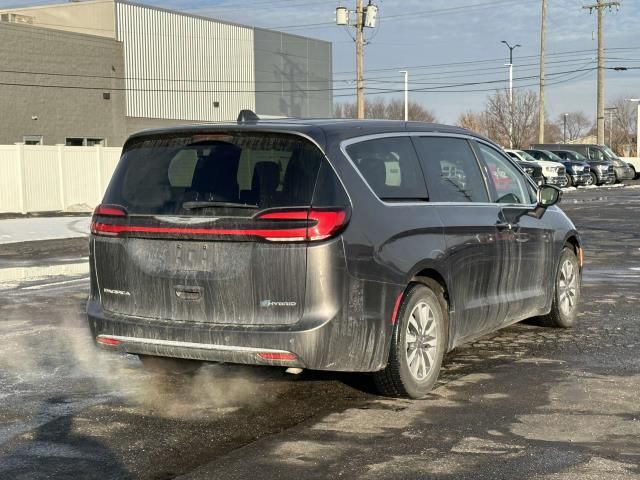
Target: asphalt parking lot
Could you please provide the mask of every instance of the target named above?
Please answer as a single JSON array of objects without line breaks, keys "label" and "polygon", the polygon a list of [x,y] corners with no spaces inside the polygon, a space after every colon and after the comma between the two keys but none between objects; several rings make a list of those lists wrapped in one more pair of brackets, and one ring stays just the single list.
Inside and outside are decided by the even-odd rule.
[{"label": "asphalt parking lot", "polygon": [[[165,378],[144,372],[136,358],[95,350],[82,313],[88,290],[85,238],[1,246],[0,256],[0,479],[68,478],[135,479],[283,478],[504,479],[640,479],[640,183],[627,188],[581,189],[566,193],[562,205],[583,235],[586,251],[582,307],[577,327],[571,330],[546,329],[525,322],[493,334],[448,354],[438,385],[425,401],[382,398],[370,393],[369,384],[361,376],[305,373],[296,377],[264,368],[208,366],[192,378]],[[7,280],[9,270],[36,272],[27,281]]]}]

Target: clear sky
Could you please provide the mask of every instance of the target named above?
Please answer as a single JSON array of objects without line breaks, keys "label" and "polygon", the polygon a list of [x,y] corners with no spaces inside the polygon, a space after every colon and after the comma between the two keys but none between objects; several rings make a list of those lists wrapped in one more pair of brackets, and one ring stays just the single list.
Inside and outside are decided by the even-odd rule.
[{"label": "clear sky", "polygon": [[[441,122],[453,123],[462,111],[481,109],[487,96],[493,90],[506,87],[508,50],[501,40],[523,45],[514,51],[515,87],[537,89],[538,61],[540,38],[541,0],[374,0],[379,9],[378,28],[366,30],[365,72],[367,95],[402,96],[402,76],[397,70],[409,70],[412,91],[410,97],[432,110]],[[141,3],[258,26],[273,28],[333,42],[335,101],[352,101],[355,64],[354,29],[334,25],[335,8],[341,3],[335,0],[148,0]],[[552,120],[565,111],[583,110],[595,118],[596,73],[595,69],[597,15],[581,7],[596,0],[548,0],[547,33],[547,111]],[[620,0],[621,9],[605,12],[605,46],[607,50],[607,66],[640,67],[640,0]],[[640,97],[640,69],[621,72],[607,70],[607,101],[622,97]],[[17,0],[0,0],[0,7],[23,6],[56,2]],[[354,9],[355,0],[341,1],[342,6]],[[384,93],[393,89],[398,93]]]}]

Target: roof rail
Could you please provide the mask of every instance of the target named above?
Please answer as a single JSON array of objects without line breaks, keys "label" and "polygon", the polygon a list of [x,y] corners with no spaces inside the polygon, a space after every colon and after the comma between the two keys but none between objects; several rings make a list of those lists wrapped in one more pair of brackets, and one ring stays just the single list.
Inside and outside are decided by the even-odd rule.
[{"label": "roof rail", "polygon": [[240,111],[240,112],[237,119],[237,123],[241,124],[242,123],[255,123],[259,121],[259,117],[252,110],[246,109],[244,109]]}]

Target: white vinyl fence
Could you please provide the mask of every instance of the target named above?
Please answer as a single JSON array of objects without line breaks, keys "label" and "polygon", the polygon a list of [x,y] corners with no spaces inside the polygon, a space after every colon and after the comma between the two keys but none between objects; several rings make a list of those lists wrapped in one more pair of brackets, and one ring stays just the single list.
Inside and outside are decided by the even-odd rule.
[{"label": "white vinyl fence", "polygon": [[91,147],[41,146],[17,144],[15,145],[0,145],[0,213],[24,213],[54,211],[90,211],[100,202],[121,154],[121,148]]}]

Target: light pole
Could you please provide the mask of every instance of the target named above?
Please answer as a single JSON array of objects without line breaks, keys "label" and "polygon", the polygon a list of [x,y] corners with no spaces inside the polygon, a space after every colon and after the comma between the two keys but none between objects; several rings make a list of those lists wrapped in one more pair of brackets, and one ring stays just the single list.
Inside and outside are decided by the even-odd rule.
[{"label": "light pole", "polygon": [[566,144],[567,140],[567,119],[569,114],[565,112],[564,117],[564,124],[563,143]]},{"label": "light pole", "polygon": [[638,104],[637,119],[637,127],[636,148],[636,157],[640,159],[640,98],[633,98],[629,99],[626,99],[631,102],[635,102]]},{"label": "light pole", "polygon": [[609,113],[609,147],[612,148],[612,141],[613,121],[613,113],[617,111],[617,107],[610,107],[603,110],[608,113]]},{"label": "light pole", "polygon": [[510,148],[513,148],[513,87],[513,50],[522,46],[519,44],[512,46],[506,41],[504,40],[500,42],[503,43],[509,48],[509,65],[508,63],[509,71],[509,99],[510,111],[509,134],[509,140]]},{"label": "light pole", "polygon": [[399,73],[404,74],[404,119],[406,123],[409,120],[408,109],[408,71],[399,71]]}]

